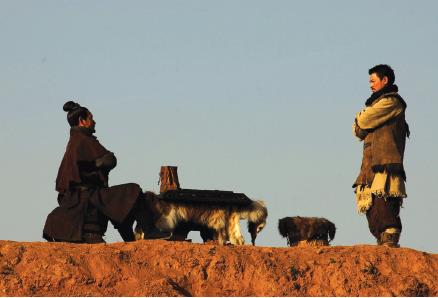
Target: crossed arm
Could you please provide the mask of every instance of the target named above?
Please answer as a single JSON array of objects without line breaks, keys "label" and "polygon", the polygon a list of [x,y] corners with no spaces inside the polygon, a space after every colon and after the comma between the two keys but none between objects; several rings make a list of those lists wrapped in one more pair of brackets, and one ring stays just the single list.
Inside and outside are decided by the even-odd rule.
[{"label": "crossed arm", "polygon": [[368,131],[376,128],[397,116],[402,112],[404,108],[401,102],[396,98],[392,97],[388,97],[382,99],[372,106],[367,107],[360,112],[356,114],[355,120],[353,124],[353,134],[361,140],[365,138],[368,133]]}]

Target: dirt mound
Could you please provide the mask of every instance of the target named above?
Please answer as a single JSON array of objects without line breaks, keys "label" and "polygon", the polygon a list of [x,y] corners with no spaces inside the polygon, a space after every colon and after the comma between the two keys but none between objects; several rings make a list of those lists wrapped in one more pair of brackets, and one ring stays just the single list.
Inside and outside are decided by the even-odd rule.
[{"label": "dirt mound", "polygon": [[0,241],[0,295],[7,296],[192,296],[391,296],[436,296],[438,292],[438,255],[405,248],[396,249],[364,245],[349,247],[310,247],[280,248],[241,246],[220,246],[212,244],[196,244],[155,240],[130,243],[97,244],[99,245],[56,243],[32,243]]}]

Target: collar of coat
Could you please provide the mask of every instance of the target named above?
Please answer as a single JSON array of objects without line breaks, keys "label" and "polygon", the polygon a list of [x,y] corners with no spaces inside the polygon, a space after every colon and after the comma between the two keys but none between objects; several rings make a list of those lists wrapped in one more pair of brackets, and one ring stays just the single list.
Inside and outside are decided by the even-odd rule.
[{"label": "collar of coat", "polygon": [[366,101],[365,104],[367,106],[371,106],[374,101],[379,98],[383,95],[389,93],[394,93],[398,92],[398,88],[397,85],[391,84],[393,85],[387,85],[378,91],[373,93],[372,94]]},{"label": "collar of coat", "polygon": [[93,134],[95,131],[94,129],[86,128],[87,127],[73,126],[75,127],[71,127],[70,132],[70,136],[74,134],[79,133],[84,134],[91,137],[96,138]]},{"label": "collar of coat", "polygon": [[[372,105],[376,100],[382,97],[387,94],[393,93],[398,99],[402,104],[404,107],[405,110],[407,106],[407,105],[403,98],[397,93],[398,89],[397,85],[393,84],[392,85],[388,85],[384,87],[380,90],[376,92],[375,92],[366,100],[365,104],[367,107]],[[409,126],[407,122],[405,121],[407,133],[406,134],[409,139],[410,133]]]}]

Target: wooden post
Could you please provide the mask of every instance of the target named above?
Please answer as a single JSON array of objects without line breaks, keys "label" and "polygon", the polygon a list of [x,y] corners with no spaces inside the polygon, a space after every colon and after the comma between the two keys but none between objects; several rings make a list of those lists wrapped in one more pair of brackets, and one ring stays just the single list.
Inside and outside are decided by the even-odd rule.
[{"label": "wooden post", "polygon": [[180,189],[180,186],[177,171],[177,167],[175,166],[162,166],[160,172],[160,193],[163,193],[169,190],[175,190]]}]

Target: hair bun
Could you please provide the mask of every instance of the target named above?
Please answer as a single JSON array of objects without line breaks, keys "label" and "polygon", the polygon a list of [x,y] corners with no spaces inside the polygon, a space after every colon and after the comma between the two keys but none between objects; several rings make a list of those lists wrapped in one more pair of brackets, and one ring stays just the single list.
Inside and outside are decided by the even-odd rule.
[{"label": "hair bun", "polygon": [[82,107],[79,104],[72,101],[70,101],[66,102],[63,106],[63,110],[66,112],[69,112],[79,108]]}]

